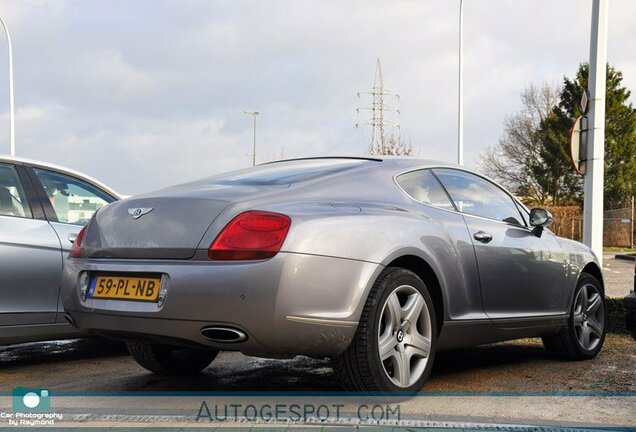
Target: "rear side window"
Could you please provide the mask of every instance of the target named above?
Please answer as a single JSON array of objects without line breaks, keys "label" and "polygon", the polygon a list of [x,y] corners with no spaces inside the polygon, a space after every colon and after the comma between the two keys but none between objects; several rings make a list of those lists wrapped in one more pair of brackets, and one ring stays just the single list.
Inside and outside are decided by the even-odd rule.
[{"label": "rear side window", "polygon": [[14,166],[9,164],[0,164],[0,216],[9,216],[25,218],[31,218],[32,214],[25,193]]},{"label": "rear side window", "polygon": [[101,190],[89,183],[79,179],[53,171],[36,168],[34,170],[43,187],[54,210],[59,222],[77,225],[86,225],[98,209],[116,200]]},{"label": "rear side window", "polygon": [[437,179],[429,170],[420,170],[403,174],[397,177],[396,181],[403,190],[414,200],[419,202],[450,210],[454,210],[453,205]]},{"label": "rear side window", "polygon": [[483,178],[467,172],[451,169],[434,169],[435,173],[445,187],[459,211],[468,214],[474,215],[518,225],[525,226],[519,210],[511,197],[503,190],[491,182]]}]

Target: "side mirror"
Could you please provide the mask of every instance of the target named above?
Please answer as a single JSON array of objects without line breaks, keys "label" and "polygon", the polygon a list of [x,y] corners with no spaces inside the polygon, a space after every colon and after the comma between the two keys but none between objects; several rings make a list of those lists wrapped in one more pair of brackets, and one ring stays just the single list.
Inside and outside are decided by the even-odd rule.
[{"label": "side mirror", "polygon": [[539,238],[543,231],[543,229],[549,227],[553,222],[553,216],[548,210],[540,208],[533,208],[530,213],[530,225],[535,227],[533,231]]}]

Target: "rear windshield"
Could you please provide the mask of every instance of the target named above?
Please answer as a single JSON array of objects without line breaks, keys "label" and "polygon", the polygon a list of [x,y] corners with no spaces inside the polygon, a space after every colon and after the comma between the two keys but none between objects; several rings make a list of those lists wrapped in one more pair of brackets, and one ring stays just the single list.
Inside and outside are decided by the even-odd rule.
[{"label": "rear windshield", "polygon": [[314,160],[301,160],[271,163],[222,175],[222,176],[210,178],[214,183],[221,184],[262,185],[286,185],[308,180],[344,171],[370,163],[370,160],[340,159],[316,159]]}]

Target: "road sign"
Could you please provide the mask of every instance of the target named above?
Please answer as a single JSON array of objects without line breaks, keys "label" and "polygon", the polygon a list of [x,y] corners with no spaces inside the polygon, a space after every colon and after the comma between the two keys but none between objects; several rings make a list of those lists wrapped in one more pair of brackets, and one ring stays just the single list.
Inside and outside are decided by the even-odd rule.
[{"label": "road sign", "polygon": [[584,175],[586,170],[587,150],[587,137],[588,135],[587,116],[579,116],[575,121],[570,131],[570,156],[574,167],[577,173]]},{"label": "road sign", "polygon": [[587,113],[588,103],[588,93],[586,88],[583,92],[580,103],[581,110],[583,115]]}]

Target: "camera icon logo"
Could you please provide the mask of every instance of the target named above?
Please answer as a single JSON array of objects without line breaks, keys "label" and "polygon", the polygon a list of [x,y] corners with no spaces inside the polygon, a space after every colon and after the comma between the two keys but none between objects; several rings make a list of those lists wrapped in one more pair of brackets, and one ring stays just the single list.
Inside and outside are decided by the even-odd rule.
[{"label": "camera icon logo", "polygon": [[12,404],[14,412],[44,412],[50,410],[50,393],[48,389],[38,388],[40,389],[17,387],[12,390]]}]

